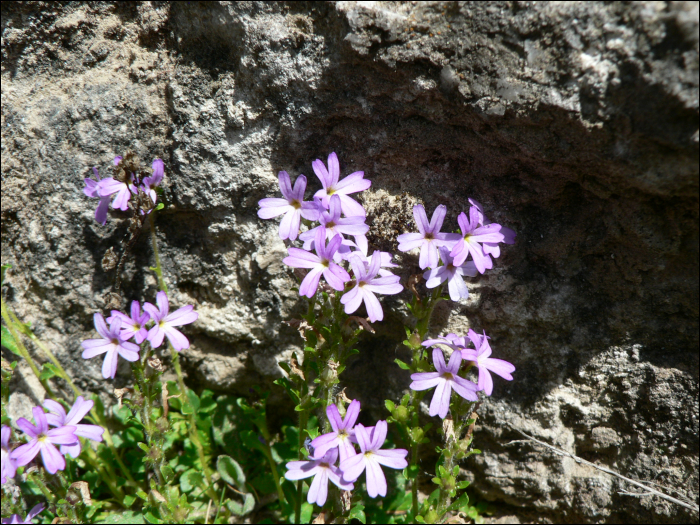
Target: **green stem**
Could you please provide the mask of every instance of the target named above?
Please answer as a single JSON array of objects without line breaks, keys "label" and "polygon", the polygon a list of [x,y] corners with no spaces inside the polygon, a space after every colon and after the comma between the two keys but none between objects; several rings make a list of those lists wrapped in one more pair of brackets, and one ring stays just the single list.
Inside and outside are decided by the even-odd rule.
[{"label": "green stem", "polygon": [[[299,417],[299,436],[298,451],[300,460],[304,459],[301,451],[304,446],[304,443],[307,435],[308,415],[308,410],[301,410]],[[303,491],[303,483],[300,479],[297,483],[297,497],[295,503],[295,523],[300,523],[301,517],[301,510]]]},{"label": "green stem", "polygon": [[100,472],[101,478],[107,485],[110,491],[114,495],[118,502],[123,502],[124,496],[122,489],[115,484],[116,475],[112,469],[111,473],[106,472],[105,466],[111,470],[111,466],[107,463],[101,464],[94,450],[88,444],[82,449],[86,451],[86,460],[94,469]]},{"label": "green stem", "polygon": [[164,291],[167,295],[168,290],[167,285],[163,277],[161,262],[157,245],[157,239],[155,231],[154,220],[154,214],[156,213],[155,211],[150,214],[149,218],[149,222],[151,234],[152,246],[153,248],[156,266],[151,269],[156,273],[160,290]]},{"label": "green stem", "polygon": [[28,476],[38,487],[49,503],[55,503],[56,497],[52,492],[46,485],[41,475],[40,475],[31,472]]},{"label": "green stem", "polygon": [[17,327],[11,318],[10,312],[5,303],[4,299],[0,298],[1,304],[1,314],[13,338],[21,355],[28,363],[32,371],[40,382],[51,399],[57,397],[48,383],[48,381],[41,378],[41,373],[29,353],[27,349],[21,340]]},{"label": "green stem", "polygon": [[[40,372],[22,341],[16,327],[21,324],[14,314],[5,304],[4,299],[0,299],[2,302],[2,316],[8,326],[8,329],[17,343],[18,348],[34,373],[41,383],[50,398],[56,398],[57,396],[48,384],[46,380],[41,381]],[[103,414],[99,414],[95,409],[90,413],[94,417],[97,424],[105,429],[103,436],[105,442],[110,449],[130,485],[137,489],[140,488],[123,462],[118,454],[110,433],[107,427],[107,423]],[[76,396],[81,395],[81,391],[76,387],[60,364],[46,346],[41,343],[36,336],[32,333],[29,337],[45,352],[62,373],[62,377],[69,383]],[[116,475],[109,464],[105,464],[111,472],[114,480]]]},{"label": "green stem", "polygon": [[[208,487],[206,491],[210,498],[216,500],[217,495],[213,488],[212,473],[205,456],[203,446],[199,438],[194,409],[191,405],[187,393],[187,389],[185,385],[179,360],[179,353],[168,343],[173,363],[177,377],[179,389],[181,394],[180,399],[183,408],[183,413],[188,412],[187,417],[189,421],[189,430],[190,438],[197,451],[198,456],[205,476]],[[187,405],[188,410],[184,409]]]},{"label": "green stem", "polygon": [[[25,329],[24,332],[45,354],[58,369],[62,378],[67,382],[77,398],[81,394],[80,390],[75,385],[63,367],[47,346],[42,343],[30,329]],[[10,314],[15,322],[20,323],[13,312],[9,311]]]}]

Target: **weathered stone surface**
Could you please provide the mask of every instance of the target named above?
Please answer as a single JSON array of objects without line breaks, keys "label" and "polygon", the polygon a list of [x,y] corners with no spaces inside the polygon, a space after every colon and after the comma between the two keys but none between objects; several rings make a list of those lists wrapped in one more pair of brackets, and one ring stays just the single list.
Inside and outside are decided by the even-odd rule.
[{"label": "weathered stone surface", "polygon": [[[395,251],[397,234],[412,229],[411,204],[447,204],[451,225],[472,196],[483,203],[492,219],[518,231],[517,245],[505,248],[493,271],[473,281],[469,301],[439,307],[433,332],[485,329],[492,338],[494,352],[518,366],[513,384],[497,380],[494,395],[483,404],[477,441],[484,453],[462,466],[474,474],[474,493],[524,521],[685,522],[698,517],[661,500],[620,495],[623,484],[607,475],[529,445],[507,445],[520,436],[508,423],[566,450],[632,477],[682,489],[698,501],[698,10],[696,2],[588,3],[487,2],[483,3],[395,2],[145,4],[2,4],[2,260],[14,266],[4,293],[16,310],[54,350],[82,388],[106,391],[96,361],[81,361],[79,342],[92,334],[92,319],[112,281],[99,265],[107,248],[121,244],[128,227],[115,213],[104,229],[93,220],[94,204],[80,192],[92,165],[107,173],[113,157],[131,147],[146,161],[159,156],[166,162],[166,208],[157,219],[158,237],[175,304],[195,303],[201,317],[188,333],[194,344],[184,357],[191,383],[246,394],[251,384],[269,382],[281,372],[275,363],[301,344],[295,331],[282,323],[302,307],[281,260],[286,248],[276,236],[276,223],[257,219],[257,200],[276,194],[276,171],[312,176],[311,161],[337,151],[343,173],[362,169],[374,184],[366,196],[374,246]],[[359,397],[374,417],[385,417],[382,399],[399,394],[409,382],[392,364],[406,314],[396,299],[386,301],[396,307],[344,376],[350,395]],[[147,234],[142,236],[124,273],[128,299],[153,300],[156,289]],[[418,270],[415,256],[402,256],[406,276]]]}]

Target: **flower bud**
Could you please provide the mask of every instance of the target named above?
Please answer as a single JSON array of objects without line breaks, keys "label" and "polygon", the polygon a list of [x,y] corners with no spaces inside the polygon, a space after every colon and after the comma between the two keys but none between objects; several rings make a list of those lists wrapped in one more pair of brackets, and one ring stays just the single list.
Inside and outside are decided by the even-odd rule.
[{"label": "flower bud", "polygon": [[396,421],[400,423],[404,423],[408,420],[409,416],[409,412],[407,407],[400,405],[394,410],[393,415]]},{"label": "flower bud", "polygon": [[439,517],[437,512],[433,508],[426,513],[424,517],[424,519],[425,523],[432,524],[437,522]]}]

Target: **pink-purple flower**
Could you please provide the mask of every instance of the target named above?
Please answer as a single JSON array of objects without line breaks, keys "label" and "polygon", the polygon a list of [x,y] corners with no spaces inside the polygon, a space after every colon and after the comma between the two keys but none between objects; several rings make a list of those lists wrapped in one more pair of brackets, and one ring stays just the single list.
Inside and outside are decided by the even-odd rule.
[{"label": "pink-purple flower", "polygon": [[283,259],[284,264],[296,268],[306,268],[310,269],[300,285],[299,292],[301,296],[313,297],[316,292],[321,274],[331,287],[339,291],[343,290],[346,282],[351,280],[347,271],[333,261],[334,255],[340,246],[343,237],[336,235],[326,246],[324,230],[318,230],[314,242],[316,254],[297,248],[292,247],[288,248],[289,256]]},{"label": "pink-purple flower", "polygon": [[[53,400],[49,399],[45,400],[43,405],[49,412],[46,416],[47,421],[50,426],[56,427],[73,426],[76,428],[75,435],[95,441],[101,442],[105,429],[99,425],[81,424],[79,423],[93,407],[95,403],[91,400],[85,400],[82,396],[78,396],[73,406],[67,414],[61,404]],[[79,440],[74,444],[61,444],[60,451],[63,455],[67,454],[74,458],[79,457],[81,450],[81,444]]]},{"label": "pink-purple flower", "polygon": [[342,213],[348,217],[359,216],[366,217],[366,212],[362,206],[349,196],[350,194],[366,190],[371,186],[371,181],[364,179],[364,172],[360,171],[351,174],[339,181],[340,171],[338,159],[336,153],[332,152],[328,158],[328,170],[320,159],[316,159],[312,164],[315,173],[322,183],[323,189],[317,191],[315,195],[321,199],[324,207],[328,208],[330,204],[330,198],[336,194],[340,197]]},{"label": "pink-purple flower", "polygon": [[17,467],[14,460],[10,458],[9,442],[11,435],[11,430],[9,426],[3,425],[1,429],[1,475],[1,484],[5,484],[9,478],[14,478]]},{"label": "pink-purple flower", "polygon": [[76,426],[64,426],[49,430],[46,416],[41,407],[33,407],[34,426],[25,418],[17,419],[17,425],[29,439],[27,443],[15,449],[10,453],[10,457],[15,460],[18,466],[28,465],[40,452],[45,469],[51,474],[55,474],[59,470],[64,470],[66,465],[64,457],[57,449],[55,445],[73,445],[79,440],[75,434]]},{"label": "pink-purple flower", "polygon": [[18,514],[14,514],[7,518],[3,518],[1,522],[3,525],[7,524],[14,525],[29,525],[33,523],[33,519],[44,510],[45,506],[44,504],[38,504],[32,508],[24,519]]},{"label": "pink-purple flower", "polygon": [[337,235],[350,235],[355,236],[357,242],[359,236],[361,242],[366,241],[364,235],[369,231],[369,227],[365,222],[365,215],[341,218],[341,202],[339,194],[334,194],[329,201],[329,207],[328,211],[321,211],[318,218],[320,225],[305,232],[299,236],[300,240],[305,241],[304,245],[304,249],[309,250],[318,230],[323,230],[328,241]]},{"label": "pink-purple flower", "polygon": [[493,268],[493,263],[489,255],[485,253],[481,243],[497,244],[504,241],[504,235],[500,233],[501,225],[492,223],[487,225],[479,226],[479,221],[483,216],[476,207],[472,206],[470,209],[470,214],[469,219],[463,211],[458,217],[458,222],[462,231],[462,236],[453,247],[450,254],[454,259],[455,266],[461,266],[470,254],[478,271],[483,274],[485,270]]},{"label": "pink-purple flower", "polygon": [[82,356],[85,360],[106,353],[102,369],[102,374],[105,379],[115,377],[117,369],[118,355],[131,362],[139,358],[139,348],[136,344],[125,341],[121,334],[121,319],[115,318],[108,328],[101,313],[94,313],[94,320],[95,327],[98,333],[103,338],[85,340],[81,344],[84,349]]},{"label": "pink-purple flower", "polygon": [[280,188],[284,198],[266,198],[259,201],[259,207],[258,216],[263,219],[269,219],[284,214],[279,229],[281,239],[295,240],[299,232],[301,217],[311,220],[317,220],[319,212],[316,202],[304,202],[303,198],[307,183],[306,177],[302,175],[298,176],[292,189],[290,177],[286,171],[279,171],[279,178]]},{"label": "pink-purple flower", "polygon": [[353,433],[353,428],[359,415],[360,409],[360,402],[354,399],[348,407],[344,420],[340,415],[338,408],[335,404],[327,406],[326,412],[333,431],[315,438],[310,444],[314,449],[314,455],[318,457],[323,455],[331,449],[338,448],[341,462],[349,457],[354,456],[356,452],[353,446],[351,437]]},{"label": "pink-purple flower", "polygon": [[417,391],[425,390],[436,387],[428,412],[432,416],[438,415],[444,419],[449,409],[451,393],[452,390],[465,399],[472,401],[477,401],[477,385],[470,381],[459,376],[458,374],[463,355],[458,351],[453,352],[446,366],[442,350],[435,348],[433,352],[433,362],[437,372],[415,373],[411,375],[412,382],[410,388]]},{"label": "pink-purple flower", "polygon": [[461,348],[461,355],[463,359],[475,362],[479,374],[477,388],[490,396],[493,390],[493,380],[489,372],[492,372],[507,380],[513,380],[512,374],[515,370],[515,366],[506,361],[490,357],[492,350],[488,342],[488,338],[485,334],[479,335],[470,328],[468,336],[474,345],[475,349]]},{"label": "pink-purple flower", "polygon": [[461,237],[457,234],[445,233],[440,232],[446,213],[446,207],[440,204],[435,210],[429,223],[423,205],[416,205],[413,209],[414,217],[419,233],[406,233],[398,236],[399,245],[398,250],[405,252],[417,248],[421,249],[420,253],[419,264],[421,269],[438,267],[438,256],[437,249],[442,246],[448,246],[451,248],[457,240]]},{"label": "pink-purple flower", "polygon": [[296,461],[288,462],[286,466],[288,470],[284,475],[286,479],[293,481],[308,478],[314,475],[307,497],[307,501],[311,504],[315,503],[319,506],[323,506],[327,499],[329,480],[342,490],[347,491],[355,489],[353,483],[342,480],[342,473],[335,464],[338,457],[338,450],[334,448],[329,450],[322,457],[317,453],[312,457],[305,461]]},{"label": "pink-purple flower", "polygon": [[468,261],[459,266],[454,266],[454,259],[449,255],[450,249],[444,246],[440,246],[439,251],[443,265],[436,268],[429,269],[422,275],[426,281],[426,287],[430,289],[434,288],[447,281],[450,298],[454,301],[468,298],[469,292],[463,278],[465,276],[475,277],[478,273],[473,261]]},{"label": "pink-purple flower", "polygon": [[98,198],[99,202],[95,212],[95,218],[98,223],[104,226],[107,219],[109,204],[111,199],[111,195],[101,196],[99,192],[101,180],[97,168],[93,167],[93,171],[97,180],[86,178],[84,179],[85,187],[83,191],[85,195],[91,198]]},{"label": "pink-purple flower", "polygon": [[[482,245],[484,253],[498,259],[500,255],[500,248],[498,243],[494,243],[484,242]],[[491,222],[484,214],[482,205],[477,201],[471,198],[468,201],[476,208],[479,213],[479,224],[486,225],[491,224]],[[509,228],[502,226],[500,232],[504,237],[503,243],[508,244],[514,244],[515,242],[516,232]]]},{"label": "pink-purple flower", "polygon": [[388,428],[386,421],[377,421],[374,431],[370,432],[361,424],[355,425],[355,436],[362,452],[340,462],[340,468],[343,474],[343,481],[352,482],[358,479],[362,472],[366,472],[366,479],[367,491],[370,497],[385,496],[387,492],[387,482],[381,465],[395,469],[405,469],[408,464],[405,458],[409,451],[402,449],[386,450],[381,448],[385,442]]},{"label": "pink-purple flower", "polygon": [[152,168],[153,172],[151,176],[145,177],[142,182],[142,190],[151,197],[153,204],[155,204],[157,199],[155,188],[160,185],[164,177],[164,162],[160,159],[155,159],[152,164]]},{"label": "pink-purple flower", "polygon": [[[124,211],[128,210],[128,202],[132,193],[136,195],[137,191],[136,187],[133,183],[133,174],[129,174],[130,179],[129,183],[121,182],[111,177],[102,179],[99,184],[98,193],[100,197],[110,197],[115,194],[117,195],[112,202],[112,208]],[[122,156],[117,156],[114,160],[115,167],[121,162]]]},{"label": "pink-purple flower", "polygon": [[131,317],[125,314],[116,310],[111,311],[111,316],[107,318],[107,322],[111,323],[118,318],[121,320],[121,336],[125,341],[133,337],[136,344],[141,344],[147,337],[148,331],[146,325],[150,319],[150,315],[146,312],[142,312],[138,301],[134,300],[131,306]]},{"label": "pink-purple flower", "polygon": [[149,331],[147,337],[153,348],[158,348],[162,343],[166,336],[175,350],[178,351],[189,348],[190,344],[187,338],[179,331],[175,327],[195,322],[198,318],[198,313],[193,311],[194,306],[190,305],[184,306],[172,313],[169,313],[169,304],[167,294],[163,291],[159,291],[156,296],[157,308],[150,303],[144,303],[143,309],[148,313],[155,324]]},{"label": "pink-purple flower", "polygon": [[349,260],[352,267],[355,279],[355,286],[341,297],[341,303],[345,305],[345,313],[350,314],[356,311],[364,301],[371,322],[381,321],[383,317],[383,311],[380,303],[374,293],[389,294],[396,294],[402,292],[403,286],[399,283],[400,277],[393,275],[377,278],[382,260],[381,254],[374,253],[370,258],[368,268],[360,258],[351,256]]}]

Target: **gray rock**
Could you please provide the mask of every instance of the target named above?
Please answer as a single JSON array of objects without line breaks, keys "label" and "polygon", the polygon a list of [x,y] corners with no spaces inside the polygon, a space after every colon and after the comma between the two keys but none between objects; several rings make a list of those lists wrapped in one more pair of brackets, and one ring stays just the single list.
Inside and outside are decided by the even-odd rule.
[{"label": "gray rock", "polygon": [[[201,319],[186,331],[193,345],[183,356],[190,383],[247,395],[252,384],[269,383],[281,373],[276,364],[301,345],[297,332],[282,323],[302,310],[274,222],[257,219],[257,200],[277,194],[276,172],[305,173],[314,189],[311,161],[337,151],[343,174],[362,169],[373,184],[365,196],[374,247],[396,251],[396,235],[412,229],[411,206],[416,202],[448,206],[448,229],[473,196],[484,205],[491,219],[518,231],[517,244],[505,248],[494,269],[470,283],[470,300],[442,305],[436,312],[433,334],[483,328],[492,338],[493,353],[518,367],[512,384],[497,379],[493,396],[484,403],[476,440],[483,453],[462,465],[473,474],[473,492],[523,521],[685,522],[698,517],[659,499],[623,496],[619,480],[529,445],[506,446],[519,436],[508,423],[566,450],[635,478],[681,488],[698,501],[698,3],[422,2],[56,4],[39,2],[2,4],[2,260],[13,265],[3,293],[22,320],[28,321],[85,390],[107,392],[129,379],[122,369],[113,385],[100,379],[100,362],[80,359],[80,341],[93,336],[92,314],[102,308],[113,277],[100,268],[107,248],[122,246],[128,223],[115,212],[105,228],[93,221],[95,203],[80,191],[93,165],[107,176],[113,157],[131,148],[147,161],[159,156],[166,161],[165,208],[157,219],[158,239],[174,305],[195,304]],[[390,313],[343,376],[350,397],[359,397],[373,418],[384,418],[383,398],[399,395],[409,383],[392,362],[407,314],[396,298],[387,298]],[[143,234],[123,272],[126,299],[154,300],[156,289],[147,234]],[[400,255],[405,277],[418,271],[415,255]]]}]

